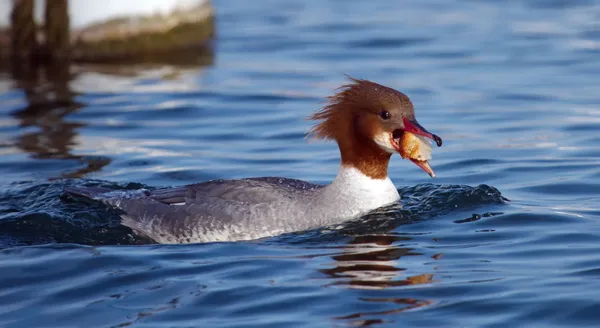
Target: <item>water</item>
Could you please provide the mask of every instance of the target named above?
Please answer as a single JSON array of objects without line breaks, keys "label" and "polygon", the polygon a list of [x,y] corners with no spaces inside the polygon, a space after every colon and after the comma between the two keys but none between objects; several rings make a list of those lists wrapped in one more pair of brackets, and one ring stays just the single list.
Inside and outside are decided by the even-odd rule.
[{"label": "water", "polygon": [[[192,327],[311,327],[384,326],[463,327],[597,326],[600,319],[600,257],[597,244],[600,237],[600,114],[597,78],[600,71],[600,1],[513,1],[508,3],[463,1],[246,1],[216,1],[219,36],[212,54],[154,64],[111,66],[73,66],[69,75],[59,66],[33,80],[26,70],[0,76],[0,248],[0,327]],[[335,144],[303,140],[310,123],[305,120],[344,79],[344,73],[389,85],[408,94],[417,107],[417,118],[426,128],[444,138],[444,147],[434,149],[435,181],[398,155],[393,158],[389,174],[399,189],[405,207],[392,206],[345,225],[247,242],[188,245],[152,245],[120,226],[117,213],[98,204],[88,204],[61,196],[62,186],[88,184],[128,188],[176,185],[213,179],[255,176],[283,176],[327,184],[337,173],[338,155]]]}]

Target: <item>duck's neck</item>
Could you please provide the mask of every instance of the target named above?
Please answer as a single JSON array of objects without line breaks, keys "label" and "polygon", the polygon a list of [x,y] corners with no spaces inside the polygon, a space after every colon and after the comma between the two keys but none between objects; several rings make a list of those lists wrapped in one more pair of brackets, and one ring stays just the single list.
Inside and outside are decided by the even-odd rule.
[{"label": "duck's neck", "polygon": [[345,165],[341,165],[338,174],[333,182],[324,189],[325,193],[329,194],[328,199],[339,199],[338,203],[355,212],[366,212],[398,201],[399,195],[394,185],[387,175],[382,179],[375,179],[363,173],[363,171],[353,166]]},{"label": "duck's neck", "polygon": [[337,141],[340,152],[342,166],[353,167],[359,170],[364,175],[374,180],[384,180],[388,179],[388,167],[391,156],[391,154],[380,148],[373,140],[362,137],[358,134],[351,131],[346,133],[346,137],[338,139]]}]

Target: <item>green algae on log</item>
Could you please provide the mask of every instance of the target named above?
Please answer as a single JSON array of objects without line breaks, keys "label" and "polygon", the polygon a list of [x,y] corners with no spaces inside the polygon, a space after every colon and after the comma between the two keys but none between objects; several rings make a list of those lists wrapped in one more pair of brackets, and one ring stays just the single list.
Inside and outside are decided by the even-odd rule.
[{"label": "green algae on log", "polygon": [[109,61],[115,59],[133,59],[149,57],[164,54],[173,50],[181,50],[206,46],[210,40],[214,37],[215,31],[214,13],[212,7],[206,0],[194,8],[177,9],[166,15],[157,14],[152,16],[138,17],[118,18],[90,26],[78,31],[73,32],[73,46],[72,57],[78,61]]}]

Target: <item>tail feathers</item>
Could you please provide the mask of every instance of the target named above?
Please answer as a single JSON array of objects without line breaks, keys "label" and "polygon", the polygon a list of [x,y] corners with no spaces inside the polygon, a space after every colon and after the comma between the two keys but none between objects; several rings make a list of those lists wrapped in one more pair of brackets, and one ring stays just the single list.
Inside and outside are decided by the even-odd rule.
[{"label": "tail feathers", "polygon": [[74,195],[87,197],[93,199],[94,199],[98,196],[104,193],[112,191],[112,189],[100,187],[65,187],[64,189],[66,192]]}]

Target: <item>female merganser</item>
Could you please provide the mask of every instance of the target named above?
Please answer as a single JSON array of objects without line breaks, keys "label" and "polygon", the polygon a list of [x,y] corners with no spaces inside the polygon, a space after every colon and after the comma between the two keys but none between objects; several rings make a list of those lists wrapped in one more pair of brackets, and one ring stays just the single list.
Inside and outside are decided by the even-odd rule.
[{"label": "female merganser", "polygon": [[411,160],[431,176],[435,176],[426,158],[416,159],[406,154],[402,141],[405,134],[423,136],[435,141],[439,148],[442,143],[441,138],[429,132],[416,121],[413,106],[408,96],[398,91],[370,81],[350,78],[352,83],[342,86],[334,96],[328,98],[329,103],[309,118],[320,121],[310,132],[315,138],[336,140],[341,154],[341,165],[335,181],[328,185],[319,185],[293,179],[268,177],[233,180],[218,180],[172,188],[149,190],[117,191],[104,188],[67,188],[67,192],[99,200],[123,211],[122,224],[160,243],[186,243],[248,240],[335,224],[361,216],[375,209],[398,202],[399,195],[387,172],[390,156],[396,152]]}]

